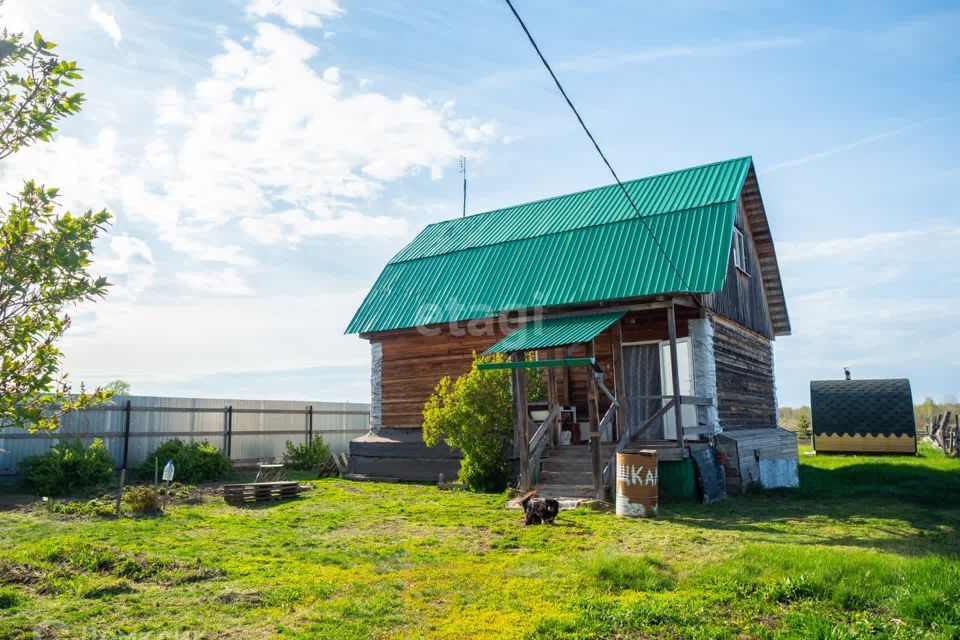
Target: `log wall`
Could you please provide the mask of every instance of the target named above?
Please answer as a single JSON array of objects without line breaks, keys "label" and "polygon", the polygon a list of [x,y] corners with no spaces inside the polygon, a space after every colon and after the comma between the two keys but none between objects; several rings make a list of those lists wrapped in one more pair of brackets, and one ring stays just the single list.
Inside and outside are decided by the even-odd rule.
[{"label": "log wall", "polygon": [[[467,331],[466,324],[433,329],[438,335],[425,335],[416,329],[380,333],[367,336],[371,341],[381,345],[383,357],[381,368],[381,426],[385,428],[420,428],[422,424],[422,410],[440,379],[446,375],[457,377],[470,369],[474,353],[482,353],[505,335],[498,327],[485,332]],[[461,332],[465,335],[454,335]]]},{"label": "log wall", "polygon": [[721,426],[726,430],[753,428],[768,428],[777,426],[777,417],[772,344],[770,340],[720,316],[712,315],[714,328],[713,343],[716,367],[718,412]]},{"label": "log wall", "polygon": [[[384,428],[420,428],[422,424],[422,409],[442,377],[448,375],[455,378],[469,370],[474,353],[480,354],[507,334],[498,324],[491,322],[489,326],[480,327],[464,324],[430,328],[431,336],[414,329],[367,334],[363,336],[379,347],[382,353],[379,372],[380,390],[380,426]],[[631,342],[667,339],[666,310],[627,313],[622,322],[623,342]],[[589,374],[587,367],[557,368],[558,401],[565,405],[574,405],[586,417]],[[604,372],[604,383],[614,391],[614,332],[612,326],[595,338],[595,355]],[[538,353],[539,359],[554,359],[586,357],[585,345],[574,345],[568,348],[547,349]],[[688,336],[687,318],[699,315],[696,310],[678,309],[677,327],[678,337]],[[601,396],[599,404],[602,413],[608,406],[608,400]]]}]

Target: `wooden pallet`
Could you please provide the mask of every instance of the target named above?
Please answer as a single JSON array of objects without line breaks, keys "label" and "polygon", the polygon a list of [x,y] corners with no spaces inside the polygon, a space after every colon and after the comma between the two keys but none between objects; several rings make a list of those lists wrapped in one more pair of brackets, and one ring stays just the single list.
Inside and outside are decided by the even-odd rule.
[{"label": "wooden pallet", "polygon": [[229,504],[237,504],[288,499],[297,497],[299,492],[299,484],[294,481],[275,481],[273,482],[259,482],[239,484],[231,484],[223,486],[225,502]]}]

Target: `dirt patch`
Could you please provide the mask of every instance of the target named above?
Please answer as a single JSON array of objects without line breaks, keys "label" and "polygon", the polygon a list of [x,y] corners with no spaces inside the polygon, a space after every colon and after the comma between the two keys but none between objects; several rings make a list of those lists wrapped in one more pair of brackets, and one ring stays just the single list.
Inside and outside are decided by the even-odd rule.
[{"label": "dirt patch", "polygon": [[41,581],[49,572],[44,569],[30,565],[14,562],[7,560],[0,560],[0,584],[17,585],[25,585],[36,584]]},{"label": "dirt patch", "polygon": [[332,486],[352,494],[357,495],[363,495],[364,492],[352,486],[340,483],[333,483]]},{"label": "dirt patch", "polygon": [[216,599],[222,604],[244,604],[252,606],[261,606],[264,601],[264,597],[261,593],[254,591],[243,592],[230,590],[220,593]]},{"label": "dirt patch", "polygon": [[61,548],[47,555],[43,562],[17,562],[9,560],[0,560],[0,584],[31,586],[42,592],[54,588],[58,581],[84,573],[111,576],[136,583],[148,582],[166,586],[190,583],[213,579],[223,575],[223,571],[218,567],[203,563],[198,558],[194,563],[123,552],[111,547],[91,546]]}]

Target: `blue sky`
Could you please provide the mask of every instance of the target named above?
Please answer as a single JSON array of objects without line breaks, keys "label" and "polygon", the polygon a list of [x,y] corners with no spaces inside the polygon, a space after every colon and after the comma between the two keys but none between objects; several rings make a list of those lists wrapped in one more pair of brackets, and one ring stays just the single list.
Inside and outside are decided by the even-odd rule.
[{"label": "blue sky", "polygon": [[[472,213],[611,182],[503,2],[409,3],[337,0],[259,0],[136,2],[129,0],[7,0],[0,14],[15,29],[39,29],[86,69],[84,113],[64,124],[56,142],[17,155],[0,167],[0,180],[8,192],[28,176],[62,187],[65,206],[75,209],[107,206],[117,220],[96,251],[97,266],[117,284],[107,300],[78,309],[64,347],[71,378],[96,383],[123,377],[141,394],[365,401],[368,397],[368,344],[341,331],[384,263],[424,225],[460,213],[459,155],[468,156]],[[747,154],[754,158],[780,261],[794,335],[776,341],[777,379],[781,405],[808,404],[808,380],[837,377],[846,364],[857,377],[910,377],[916,399],[960,395],[960,266],[960,158],[960,9],[953,3],[815,2],[583,3],[518,0],[519,9],[622,178],[631,178]]]}]

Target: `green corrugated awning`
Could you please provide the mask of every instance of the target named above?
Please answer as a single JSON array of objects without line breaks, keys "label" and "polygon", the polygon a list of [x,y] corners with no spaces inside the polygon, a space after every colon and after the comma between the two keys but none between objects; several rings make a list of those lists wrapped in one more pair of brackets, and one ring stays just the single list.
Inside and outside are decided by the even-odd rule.
[{"label": "green corrugated awning", "polygon": [[625,314],[621,312],[604,313],[548,319],[530,322],[501,340],[484,352],[486,354],[515,351],[528,351],[569,344],[587,342],[603,331]]}]

